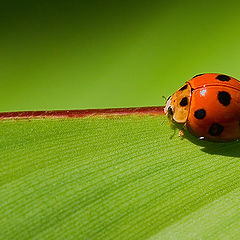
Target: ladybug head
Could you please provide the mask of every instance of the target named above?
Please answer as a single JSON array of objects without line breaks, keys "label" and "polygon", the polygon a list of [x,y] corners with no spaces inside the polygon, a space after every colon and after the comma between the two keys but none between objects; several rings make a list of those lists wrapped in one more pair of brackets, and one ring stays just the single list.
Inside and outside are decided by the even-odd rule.
[{"label": "ladybug head", "polygon": [[189,111],[191,92],[191,87],[189,83],[186,83],[184,86],[179,89],[171,96],[167,99],[166,105],[164,109],[165,114],[169,117],[169,119],[177,123],[185,123],[187,120]]}]

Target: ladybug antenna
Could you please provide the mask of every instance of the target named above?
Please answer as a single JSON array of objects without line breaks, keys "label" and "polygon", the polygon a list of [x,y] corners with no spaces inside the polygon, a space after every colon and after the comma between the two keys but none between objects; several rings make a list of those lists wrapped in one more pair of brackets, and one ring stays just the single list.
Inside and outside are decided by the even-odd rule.
[{"label": "ladybug antenna", "polygon": [[161,122],[160,125],[163,125],[164,121],[165,122],[170,120],[165,117]]},{"label": "ladybug antenna", "polygon": [[167,101],[167,99],[163,94],[162,98],[166,101]]}]

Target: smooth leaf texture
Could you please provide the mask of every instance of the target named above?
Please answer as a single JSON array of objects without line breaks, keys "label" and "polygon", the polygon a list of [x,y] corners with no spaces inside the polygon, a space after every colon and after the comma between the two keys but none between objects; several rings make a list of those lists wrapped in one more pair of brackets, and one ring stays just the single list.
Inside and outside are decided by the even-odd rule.
[{"label": "smooth leaf texture", "polygon": [[170,127],[165,116],[118,116],[109,118],[99,117],[50,119],[0,120],[0,239],[163,239],[238,239],[240,232],[240,165],[239,161],[240,147],[238,142],[228,143],[216,143],[202,142],[187,135],[187,139],[180,140]]}]

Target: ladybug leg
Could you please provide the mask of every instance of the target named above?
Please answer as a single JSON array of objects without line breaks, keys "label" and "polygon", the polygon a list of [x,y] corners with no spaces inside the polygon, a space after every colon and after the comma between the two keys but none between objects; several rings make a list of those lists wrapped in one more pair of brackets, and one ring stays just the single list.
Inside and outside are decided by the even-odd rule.
[{"label": "ladybug leg", "polygon": [[175,135],[176,133],[176,128],[173,128],[174,132],[173,133],[170,137],[171,140]]},{"label": "ladybug leg", "polygon": [[170,136],[170,140],[171,139],[175,136],[177,127],[176,126],[173,122],[169,119],[168,123],[172,130],[174,130],[173,134]]},{"label": "ladybug leg", "polygon": [[184,130],[182,130],[184,129],[180,130],[178,135],[180,139],[183,139],[184,134]]},{"label": "ladybug leg", "polygon": [[178,136],[179,136],[180,139],[183,139],[184,135],[184,131],[186,128],[186,123],[185,123],[182,128],[179,132]]}]

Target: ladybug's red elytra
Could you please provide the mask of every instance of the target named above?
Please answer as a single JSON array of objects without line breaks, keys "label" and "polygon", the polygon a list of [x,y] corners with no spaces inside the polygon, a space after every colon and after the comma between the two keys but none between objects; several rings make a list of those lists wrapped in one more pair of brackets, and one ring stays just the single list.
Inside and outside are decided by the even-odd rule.
[{"label": "ladybug's red elytra", "polygon": [[171,121],[181,124],[189,130],[192,134],[201,139],[204,139],[210,141],[218,141],[222,142],[227,141],[232,141],[240,138],[240,81],[232,77],[226,75],[214,73],[208,73],[206,74],[201,74],[197,75],[187,82],[171,96],[168,99],[164,111]]}]

